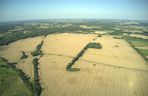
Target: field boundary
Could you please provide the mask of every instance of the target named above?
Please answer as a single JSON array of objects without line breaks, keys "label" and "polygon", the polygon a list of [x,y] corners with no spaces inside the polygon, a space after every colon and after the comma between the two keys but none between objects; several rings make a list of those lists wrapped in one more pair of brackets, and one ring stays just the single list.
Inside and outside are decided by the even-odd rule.
[{"label": "field boundary", "polygon": [[24,73],[21,69],[16,68],[15,64],[17,63],[12,63],[8,62],[8,60],[2,57],[0,57],[5,63],[6,61],[7,66],[6,64],[6,67],[10,68],[15,71],[18,76],[23,82],[27,88],[28,88],[32,95],[33,96],[35,96],[35,93],[34,88],[32,82],[28,79],[30,79],[28,75]]},{"label": "field boundary", "polygon": [[[71,67],[75,64],[74,63],[78,61],[80,57],[82,57],[86,50],[89,48],[101,49],[102,47],[100,43],[90,42],[84,47],[83,48],[77,55],[78,56],[76,56],[72,59],[70,63],[68,63],[67,67],[66,65],[66,70],[69,71],[76,71],[74,70],[76,69]],[[78,69],[75,70],[79,71],[81,69],[76,70]],[[97,37],[98,37],[98,36],[97,35]],[[96,37],[95,36],[95,38],[96,38]]]},{"label": "field boundary", "polygon": [[125,39],[124,39],[130,46],[131,47],[142,57],[144,61],[148,63],[148,59],[138,48],[134,48],[136,47],[130,42]]}]

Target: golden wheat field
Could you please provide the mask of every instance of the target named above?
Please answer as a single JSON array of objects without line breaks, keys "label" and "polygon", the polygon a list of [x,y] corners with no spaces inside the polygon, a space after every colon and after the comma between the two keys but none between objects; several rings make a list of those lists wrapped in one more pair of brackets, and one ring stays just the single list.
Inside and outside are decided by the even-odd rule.
[{"label": "golden wheat field", "polygon": [[[145,89],[148,89],[148,81],[145,79],[148,79],[147,73],[148,69],[147,63],[143,59],[125,40],[121,39],[116,39],[112,37],[114,36],[108,35],[101,35],[103,36],[98,38],[96,34],[84,34],[64,33],[59,34],[54,34],[48,35],[44,38],[40,37],[31,38],[20,40],[11,44],[7,46],[1,46],[0,56],[4,57],[12,62],[17,62],[16,67],[23,70],[25,73],[33,79],[34,75],[33,70],[33,66],[32,61],[34,57],[30,55],[30,52],[34,51],[37,45],[43,41],[43,44],[41,48],[43,54],[39,57],[39,76],[41,85],[43,89],[41,96],[148,96],[148,91]],[[100,49],[88,48],[85,52],[75,63],[72,67],[81,69],[78,71],[73,72],[65,70],[68,64],[89,42],[99,42],[103,48]],[[29,56],[29,57],[20,61],[21,51],[25,51]]]}]

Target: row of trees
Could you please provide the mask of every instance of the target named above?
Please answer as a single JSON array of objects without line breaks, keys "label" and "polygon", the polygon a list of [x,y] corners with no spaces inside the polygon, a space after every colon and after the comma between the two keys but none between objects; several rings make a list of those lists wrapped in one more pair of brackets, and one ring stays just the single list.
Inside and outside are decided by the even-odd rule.
[{"label": "row of trees", "polygon": [[37,45],[36,50],[32,52],[31,53],[32,56],[37,56],[42,54],[41,48],[43,44],[43,40],[41,43]]},{"label": "row of trees", "polygon": [[[42,54],[42,53],[41,49],[44,42],[42,39],[42,42],[39,44],[37,46],[35,51],[30,54],[33,56],[39,56],[39,58],[34,58],[32,64],[33,62],[34,76],[34,84],[35,94],[36,92],[35,96],[40,96],[42,91],[42,88],[40,83],[39,72],[38,73],[39,68],[38,65],[39,67],[39,62],[38,61],[40,57]],[[44,35],[45,38],[47,35]]]},{"label": "row of trees", "polygon": [[21,61],[22,59],[26,59],[28,57],[24,51],[22,51]]},{"label": "row of trees", "polygon": [[42,88],[39,81],[40,81],[39,76],[38,69],[39,71],[38,64],[39,66],[38,59],[39,58],[34,58],[33,60],[34,74],[34,84],[35,96],[40,96],[41,92],[42,92]]},{"label": "row of trees", "polygon": [[100,43],[91,42],[87,44],[86,47],[89,48],[101,49],[102,47]]},{"label": "row of trees", "polygon": [[85,46],[77,55],[77,56],[73,58],[71,62],[67,64],[69,65],[66,66],[66,70],[68,71],[71,71],[71,68],[74,63],[84,54],[85,50],[87,50],[87,46]]},{"label": "row of trees", "polygon": [[77,56],[73,58],[71,62],[67,64],[69,65],[66,66],[66,70],[69,71],[71,71],[71,68],[76,61],[82,56],[83,56],[83,55],[88,48],[92,48],[101,49],[102,47],[100,43],[88,43],[77,55]]}]

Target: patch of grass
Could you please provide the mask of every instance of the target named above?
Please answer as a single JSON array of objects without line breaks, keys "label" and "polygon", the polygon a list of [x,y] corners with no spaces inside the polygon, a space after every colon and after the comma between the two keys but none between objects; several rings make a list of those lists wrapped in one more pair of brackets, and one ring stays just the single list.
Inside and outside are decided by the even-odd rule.
[{"label": "patch of grass", "polygon": [[117,45],[113,46],[116,47],[120,47]]},{"label": "patch of grass", "polygon": [[110,35],[115,35],[120,36],[124,33],[120,30],[115,30],[112,32],[107,33]]},{"label": "patch of grass", "polygon": [[26,86],[21,79],[20,79],[15,70],[14,70],[9,67],[2,67],[4,66],[8,66],[6,65],[7,63],[3,61],[4,60],[0,58],[0,66],[1,64],[0,69],[0,96],[33,96],[31,92]]},{"label": "patch of grass", "polygon": [[144,54],[142,55],[148,56],[148,50],[146,50],[140,49],[140,51]]},{"label": "patch of grass", "polygon": [[129,42],[130,42],[136,47],[141,47],[148,46],[148,40],[144,39],[131,37],[127,36],[124,37],[124,39]]}]

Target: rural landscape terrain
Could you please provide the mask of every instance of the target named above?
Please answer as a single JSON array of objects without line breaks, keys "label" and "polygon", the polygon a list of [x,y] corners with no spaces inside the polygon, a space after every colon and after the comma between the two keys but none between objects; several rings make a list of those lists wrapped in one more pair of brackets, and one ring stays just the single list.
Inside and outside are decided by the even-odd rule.
[{"label": "rural landscape terrain", "polygon": [[0,96],[148,96],[148,28],[148,21],[109,19],[51,19],[49,20],[40,20],[8,22],[0,23]]}]

